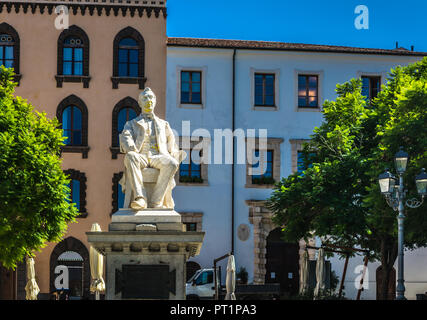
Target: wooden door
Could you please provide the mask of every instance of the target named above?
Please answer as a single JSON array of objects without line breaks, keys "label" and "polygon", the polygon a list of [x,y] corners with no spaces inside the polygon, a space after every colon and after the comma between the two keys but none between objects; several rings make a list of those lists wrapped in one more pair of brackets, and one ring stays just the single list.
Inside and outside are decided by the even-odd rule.
[{"label": "wooden door", "polygon": [[294,294],[298,293],[299,287],[299,245],[294,243],[287,243],[281,240],[281,232],[279,227],[271,232],[267,238],[266,269],[265,283],[280,283],[281,290],[282,294]]}]

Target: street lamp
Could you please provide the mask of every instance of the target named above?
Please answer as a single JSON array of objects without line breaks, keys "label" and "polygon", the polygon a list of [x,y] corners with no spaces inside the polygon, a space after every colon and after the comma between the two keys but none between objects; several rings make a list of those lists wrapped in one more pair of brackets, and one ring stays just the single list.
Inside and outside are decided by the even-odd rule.
[{"label": "street lamp", "polygon": [[404,201],[406,197],[406,190],[404,190],[403,181],[403,175],[406,170],[409,157],[407,153],[400,146],[400,151],[396,153],[394,160],[399,181],[396,185],[397,179],[390,173],[388,168],[384,173],[379,175],[378,179],[381,192],[385,197],[388,204],[395,211],[399,211],[398,220],[398,282],[396,290],[396,300],[406,300],[404,294],[405,290],[404,281],[404,224],[404,204],[410,208],[417,208],[421,206],[427,193],[427,176],[424,167],[419,175],[417,175],[415,180],[418,193],[421,195],[421,201],[415,198]]}]

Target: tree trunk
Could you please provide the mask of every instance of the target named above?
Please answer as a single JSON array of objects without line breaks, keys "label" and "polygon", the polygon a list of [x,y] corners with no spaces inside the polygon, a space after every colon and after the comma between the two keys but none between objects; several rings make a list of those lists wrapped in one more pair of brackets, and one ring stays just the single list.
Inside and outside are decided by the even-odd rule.
[{"label": "tree trunk", "polygon": [[393,266],[397,257],[397,241],[391,238],[381,240],[381,268],[380,291],[380,295],[377,295],[380,300],[386,300],[390,299],[389,294],[389,289],[390,285],[396,285],[389,283],[392,270],[393,270]]}]

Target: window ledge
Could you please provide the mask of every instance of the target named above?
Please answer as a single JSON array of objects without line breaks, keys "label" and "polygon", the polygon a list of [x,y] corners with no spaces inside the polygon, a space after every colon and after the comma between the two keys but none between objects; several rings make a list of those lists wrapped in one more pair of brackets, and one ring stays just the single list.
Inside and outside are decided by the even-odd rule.
[{"label": "window ledge", "polygon": [[82,154],[82,158],[84,159],[88,158],[88,153],[90,149],[90,147],[88,146],[62,146],[61,148],[61,152],[70,153],[80,153]]},{"label": "window ledge", "polygon": [[252,109],[256,111],[277,111],[278,109],[278,107],[276,106],[266,106],[254,105]]},{"label": "window ledge", "polygon": [[57,82],[57,88],[62,88],[64,82],[78,83],[82,82],[84,88],[89,88],[89,83],[91,79],[91,77],[90,76],[78,75],[55,75],[55,78]]},{"label": "window ledge", "polygon": [[80,212],[80,216],[79,214],[76,218],[87,218],[88,214],[87,212]]},{"label": "window ledge", "polygon": [[207,182],[199,183],[193,182],[195,183],[189,182],[179,182],[175,185],[180,186],[188,186],[192,187],[190,186],[200,187],[209,186],[209,183]]},{"label": "window ledge", "polygon": [[273,184],[245,184],[245,188],[250,188],[267,189],[273,189],[275,185]]},{"label": "window ledge", "polygon": [[120,83],[127,84],[139,84],[139,89],[144,89],[145,87],[145,83],[147,79],[146,77],[124,77],[112,76],[111,78],[112,84],[112,88],[114,89],[118,89]]},{"label": "window ledge", "polygon": [[322,110],[319,106],[315,107],[301,107],[297,106],[296,109],[297,112],[321,112]]},{"label": "window ledge", "polygon": [[177,106],[180,108],[191,109],[204,109],[203,104],[197,104],[185,103],[181,103]]}]

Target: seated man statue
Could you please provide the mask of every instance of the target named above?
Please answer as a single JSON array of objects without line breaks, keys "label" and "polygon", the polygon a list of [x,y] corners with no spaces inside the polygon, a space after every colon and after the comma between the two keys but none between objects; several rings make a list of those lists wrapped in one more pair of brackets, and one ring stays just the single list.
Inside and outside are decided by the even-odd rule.
[{"label": "seated man statue", "polygon": [[[174,185],[174,176],[180,164],[186,157],[186,153],[179,150],[176,144],[174,135],[167,121],[161,119],[154,115],[154,110],[156,103],[156,96],[150,88],[146,88],[139,96],[138,101],[142,111],[140,115],[134,119],[127,122],[120,136],[120,146],[121,152],[125,154],[124,162],[125,166],[125,172],[121,184],[123,189],[126,186],[130,186],[133,195],[130,201],[130,207],[135,210],[140,210],[148,208],[173,208],[174,205],[171,196],[171,191]],[[154,168],[159,170],[157,181],[152,191],[150,199],[147,199],[147,194],[143,179],[143,168]],[[169,191],[169,197],[165,202],[165,195]],[[128,193],[130,190],[122,190]]]}]

